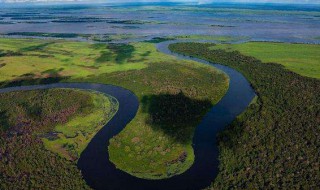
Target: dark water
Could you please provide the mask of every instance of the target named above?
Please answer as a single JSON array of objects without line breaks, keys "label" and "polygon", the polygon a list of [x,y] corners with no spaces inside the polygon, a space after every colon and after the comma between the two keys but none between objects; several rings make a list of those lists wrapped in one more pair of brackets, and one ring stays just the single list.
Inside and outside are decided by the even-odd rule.
[{"label": "dark water", "polygon": [[[4,6],[0,3],[0,33],[25,32],[66,33],[99,34],[129,34],[135,36],[130,40],[137,39],[141,40],[155,37],[181,35],[226,35],[236,37],[244,36],[256,40],[266,40],[292,42],[320,43],[320,5],[293,5],[255,4],[230,4],[196,5],[174,4],[159,4],[137,4],[113,6],[109,4],[89,5],[54,5],[12,6]],[[138,21],[142,23],[119,23],[111,21],[123,21],[125,20]]]},{"label": "dark water", "polygon": [[84,178],[89,185],[95,189],[103,189],[114,190],[118,189],[151,190],[157,189],[176,190],[185,190],[189,189],[196,190],[205,188],[213,181],[218,172],[218,149],[216,141],[216,134],[220,131],[234,120],[236,116],[243,112],[254,97],[255,93],[246,79],[238,72],[228,67],[217,64],[212,64],[202,60],[179,55],[171,53],[168,49],[168,44],[178,41],[174,41],[161,43],[157,45],[158,50],[164,53],[173,55],[183,59],[192,60],[211,65],[223,71],[229,76],[230,80],[229,88],[226,94],[206,115],[196,129],[193,141],[193,145],[195,156],[195,161],[191,168],[182,174],[168,179],[160,180],[147,180],[134,177],[116,168],[109,160],[108,147],[109,143],[109,139],[118,134],[134,117],[139,105],[137,98],[131,92],[120,87],[100,84],[74,83],[61,83],[45,85],[16,87],[0,89],[0,93],[22,90],[27,90],[57,88],[72,88],[93,90],[109,94],[117,99],[120,105],[119,110],[111,121],[97,133],[81,155],[78,164],[78,168],[82,171]]}]

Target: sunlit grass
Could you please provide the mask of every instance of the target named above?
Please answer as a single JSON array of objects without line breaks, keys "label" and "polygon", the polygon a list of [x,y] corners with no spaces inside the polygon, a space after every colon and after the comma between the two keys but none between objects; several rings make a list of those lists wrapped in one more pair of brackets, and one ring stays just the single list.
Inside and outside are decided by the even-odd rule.
[{"label": "sunlit grass", "polygon": [[316,78],[320,78],[320,45],[302,44],[276,43],[266,42],[248,42],[250,43],[236,44],[217,44],[210,49],[222,49],[230,51],[238,51],[245,55],[252,56],[266,63],[278,63],[284,65],[288,69],[301,75]]}]

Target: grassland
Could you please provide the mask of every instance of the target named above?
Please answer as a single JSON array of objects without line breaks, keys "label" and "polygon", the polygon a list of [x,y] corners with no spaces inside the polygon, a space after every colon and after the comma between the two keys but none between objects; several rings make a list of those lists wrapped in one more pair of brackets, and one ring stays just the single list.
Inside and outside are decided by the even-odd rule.
[{"label": "grassland", "polygon": [[74,117],[65,123],[56,125],[54,129],[54,133],[47,136],[49,137],[42,138],[45,147],[49,150],[56,153],[65,158],[69,160],[77,160],[82,152],[90,141],[99,130],[113,117],[116,112],[118,108],[118,103],[116,99],[112,97],[103,94],[95,93],[92,95],[93,103],[93,107],[90,111],[85,117],[81,115]]},{"label": "grassland", "polygon": [[[15,92],[0,94],[0,157],[0,189],[24,189],[27,187],[31,189],[88,189],[85,183],[82,179],[80,171],[77,169],[75,160],[79,154],[94,135],[113,115],[117,108],[117,105],[113,98],[99,94],[85,91],[66,89],[53,89],[51,90],[41,90],[21,92]],[[70,134],[74,136],[66,136]]]},{"label": "grassland", "polygon": [[[302,76],[287,70],[282,65],[274,63],[266,64],[255,58],[244,55],[236,51],[228,51],[219,49],[212,44],[198,43],[181,43],[172,45],[171,44],[170,49],[177,52],[219,63],[235,68],[243,74],[250,82],[258,95],[258,99],[250,105],[246,112],[240,116],[224,131],[220,134],[218,138],[220,153],[220,171],[210,189],[317,189],[319,186],[319,162],[320,158],[319,153],[320,119],[320,100],[319,95],[320,80]],[[290,45],[286,44],[287,48],[290,49]],[[292,43],[293,49],[297,46]],[[278,44],[281,48],[284,44]],[[301,48],[301,52],[306,51]],[[271,44],[272,47],[277,44]]]},{"label": "grassland", "polygon": [[210,48],[213,49],[222,49],[228,51],[238,51],[244,55],[255,57],[265,63],[278,63],[285,66],[287,69],[297,73],[303,76],[311,77],[320,79],[320,45],[304,44],[275,43],[265,42],[247,42],[249,43],[235,44],[219,44]]},{"label": "grassland", "polygon": [[[180,61],[173,57],[157,52],[153,43],[107,44],[94,44],[54,40],[16,39],[0,39],[1,48],[0,67],[0,80],[2,86],[44,83],[53,82],[91,82],[118,85],[128,89],[135,93],[139,99],[140,105],[137,115],[120,134],[111,139],[109,149],[110,159],[118,168],[138,177],[155,179],[166,178],[181,173],[190,167],[194,159],[193,151],[191,146],[194,129],[210,107],[218,102],[228,89],[228,79],[225,74],[209,66],[189,61]],[[69,136],[67,131],[65,136]]]}]

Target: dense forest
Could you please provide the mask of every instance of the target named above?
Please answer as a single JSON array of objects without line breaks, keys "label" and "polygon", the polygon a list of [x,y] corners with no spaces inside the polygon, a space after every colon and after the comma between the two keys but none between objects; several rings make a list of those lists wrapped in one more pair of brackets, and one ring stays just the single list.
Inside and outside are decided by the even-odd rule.
[{"label": "dense forest", "polygon": [[88,114],[93,107],[92,97],[87,93],[83,91],[60,89],[54,89],[50,90],[44,90],[20,92],[16,92],[0,94],[0,189],[89,189],[82,177],[81,173],[77,168],[76,163],[67,160],[45,149],[41,137],[46,135],[50,135],[55,125],[65,123],[70,119],[74,117]]},{"label": "dense forest", "polygon": [[255,58],[243,55],[236,51],[229,52],[222,50],[211,48],[215,44],[203,43],[180,43],[170,45],[170,49],[175,52],[204,59],[229,66],[241,72],[250,82],[258,95],[258,100],[254,103],[225,130],[218,137],[220,153],[220,172],[210,188],[215,189],[318,189],[320,186],[320,143],[319,139],[320,135],[320,80],[304,77],[287,70],[281,65],[274,63],[263,63]]}]

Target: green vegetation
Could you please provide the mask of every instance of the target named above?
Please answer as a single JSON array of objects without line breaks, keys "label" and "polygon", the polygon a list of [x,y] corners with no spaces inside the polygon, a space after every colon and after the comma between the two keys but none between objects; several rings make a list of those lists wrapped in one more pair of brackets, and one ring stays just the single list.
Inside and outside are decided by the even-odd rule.
[{"label": "green vegetation", "polygon": [[7,33],[3,35],[10,36],[16,36],[35,37],[54,38],[81,38],[94,41],[101,42],[108,42],[120,40],[132,39],[140,37],[143,37],[132,34],[87,34],[67,33],[52,33],[32,32],[14,32],[12,33]]},{"label": "green vegetation", "polygon": [[[228,89],[228,79],[225,74],[209,66],[189,61],[181,61],[171,56],[165,55],[157,51],[153,43],[148,42],[124,44],[92,44],[77,42],[71,42],[55,40],[17,39],[0,39],[1,49],[5,52],[9,51],[19,53],[19,56],[6,56],[0,57],[0,64],[5,65],[0,68],[0,80],[4,86],[58,82],[91,82],[118,85],[130,90],[139,97],[140,107],[136,116],[120,134],[111,139],[109,149],[110,159],[118,168],[138,177],[157,179],[170,177],[183,172],[190,167],[194,160],[194,156],[191,144],[194,129],[209,108],[220,100]],[[167,122],[178,116],[179,112],[184,113],[174,126]],[[163,115],[169,107],[171,115]],[[37,49],[31,52],[22,50],[30,48]],[[183,118],[190,122],[184,123]]]},{"label": "green vegetation", "polygon": [[[301,76],[287,70],[281,64],[265,64],[255,58],[246,56],[236,51],[229,51],[217,49],[213,44],[192,43],[171,44],[170,49],[177,52],[224,64],[240,71],[252,84],[259,97],[257,101],[252,103],[246,111],[224,131],[219,135],[220,157],[220,172],[212,185],[211,189],[224,189],[228,188],[241,189],[318,189],[320,176],[319,169],[319,163],[320,157],[319,153],[320,143],[319,139],[320,131],[320,99],[319,95],[320,91],[320,80]],[[280,47],[284,44],[279,44]]]},{"label": "green vegetation", "polygon": [[81,36],[80,34],[72,33],[50,33],[34,32],[11,32],[13,33],[8,33],[5,35],[11,36],[22,35],[20,36],[42,37],[47,37],[64,38],[75,38]]},{"label": "green vegetation", "polygon": [[[228,85],[228,81],[225,75],[215,70],[209,66],[205,66],[198,63],[190,62],[181,63],[177,61],[171,62],[162,62],[150,64],[146,69],[129,71],[125,73],[119,72],[105,74],[97,77],[87,78],[82,81],[109,83],[124,87],[134,92],[138,97],[141,105],[136,116],[119,135],[111,139],[109,149],[110,159],[118,168],[138,177],[156,179],[167,178],[183,172],[190,167],[193,162],[194,158],[193,150],[191,146],[193,133],[195,128],[208,109],[213,105],[217,103],[225,93]],[[187,121],[194,121],[186,123],[178,120],[170,125],[167,121],[177,119],[178,113],[186,113],[181,116]],[[169,112],[171,115],[163,115],[164,112]],[[184,141],[177,140],[177,135]],[[154,115],[157,115],[156,120]]]},{"label": "green vegetation", "polygon": [[[77,90],[65,89],[53,89],[51,90],[43,90],[19,92],[15,92],[0,94],[0,135],[0,189],[24,189],[27,187],[31,189],[89,189],[82,179],[81,174],[77,168],[76,163],[65,159],[72,156],[75,158],[79,154],[94,135],[113,115],[117,108],[116,103],[113,98],[100,94]],[[66,133],[75,134],[73,137],[66,138]],[[78,137],[81,131],[82,137]]]},{"label": "green vegetation", "polygon": [[101,94],[96,93],[93,97],[93,103],[94,107],[90,111],[85,117],[81,116],[74,117],[66,123],[57,125],[54,129],[55,134],[53,136],[49,136],[49,138],[43,138],[44,144],[47,149],[52,151],[69,160],[74,160],[78,159],[81,153],[96,133],[113,117],[116,112],[118,108],[118,103],[116,99],[112,97]]},{"label": "green vegetation", "polygon": [[[152,61],[145,59],[145,52],[143,48],[147,48],[151,46],[147,44],[143,45],[129,46],[136,51],[135,53],[121,59],[121,65],[118,64],[119,55],[112,52],[114,45],[98,44],[92,44],[77,42],[53,41],[46,41],[31,39],[21,39],[17,40],[11,39],[0,39],[1,48],[1,52],[6,52],[11,51],[20,56],[0,56],[0,64],[5,63],[6,65],[0,69],[0,81],[4,81],[18,79],[25,79],[27,75],[33,74],[32,78],[61,77],[82,78],[92,75],[96,75],[118,71],[137,70],[147,67],[146,63]],[[155,56],[159,56],[157,52],[154,52]],[[112,46],[111,49],[107,47]]]},{"label": "green vegetation", "polygon": [[288,69],[301,75],[320,79],[320,45],[304,44],[275,43],[265,42],[247,42],[249,43],[235,44],[219,44],[210,48],[213,49],[223,49],[227,51],[238,51],[244,55],[255,57],[263,62],[268,63],[278,63],[284,65]]}]

